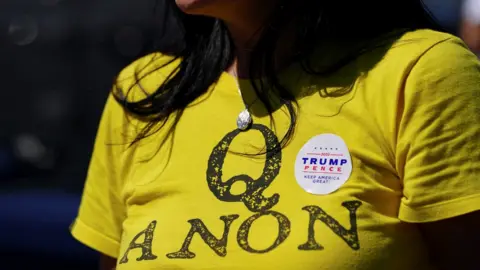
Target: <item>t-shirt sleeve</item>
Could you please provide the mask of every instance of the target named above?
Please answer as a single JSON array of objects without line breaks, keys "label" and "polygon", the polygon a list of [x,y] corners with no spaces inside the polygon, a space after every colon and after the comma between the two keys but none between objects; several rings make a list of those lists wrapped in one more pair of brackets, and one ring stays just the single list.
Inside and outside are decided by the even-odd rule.
[{"label": "t-shirt sleeve", "polygon": [[125,210],[124,203],[122,199],[122,192],[123,186],[121,174],[121,158],[124,151],[125,145],[121,140],[122,129],[121,125],[122,109],[111,94],[108,99],[101,118],[88,171],[81,202],[77,217],[70,228],[73,236],[82,243],[106,255],[116,258],[118,255],[119,244],[122,232],[122,223],[125,217]]},{"label": "t-shirt sleeve", "polygon": [[397,138],[397,167],[403,182],[403,195],[399,211],[399,218],[404,221],[418,223],[442,220],[480,210],[480,67],[477,57],[458,39],[452,37],[433,46],[421,56],[411,70],[405,83],[404,92],[400,98],[398,131]]},{"label": "t-shirt sleeve", "polygon": [[[127,178],[134,164],[133,155],[138,145],[131,145],[139,131],[146,123],[132,115],[128,115],[111,93],[103,112],[99,125],[78,214],[70,229],[73,236],[82,243],[106,255],[117,258],[122,234],[122,225],[127,212],[125,203],[128,183],[132,184]],[[170,73],[175,70],[179,63],[175,58],[165,55],[155,53],[144,56],[135,61],[120,72],[113,87],[113,93],[120,98],[133,102],[140,100],[157,90]]]}]

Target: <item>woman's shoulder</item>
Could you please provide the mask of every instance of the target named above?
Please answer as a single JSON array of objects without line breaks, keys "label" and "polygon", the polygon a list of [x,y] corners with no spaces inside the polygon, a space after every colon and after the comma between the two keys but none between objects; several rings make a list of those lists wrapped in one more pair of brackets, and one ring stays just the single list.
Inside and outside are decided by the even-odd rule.
[{"label": "woman's shoulder", "polygon": [[[473,92],[477,92],[479,78],[480,63],[477,56],[470,50],[460,38],[451,34],[425,29],[399,33],[396,37],[382,40],[390,42],[385,47],[383,43],[360,56],[352,66],[356,73],[361,75],[363,83],[368,84],[373,88],[383,89],[397,85],[396,89],[413,93],[420,91],[425,91],[437,96],[442,95],[448,96],[453,90],[471,96]],[[385,94],[399,94],[394,91],[384,91]]]},{"label": "woman's shoulder", "polygon": [[419,49],[425,49],[435,45],[439,43],[452,41],[456,41],[461,40],[452,34],[429,29],[419,29],[417,30],[409,31],[402,34],[397,39],[393,44],[393,48],[405,45],[409,45],[409,49],[413,49],[416,47]]},{"label": "woman's shoulder", "polygon": [[478,66],[478,59],[470,50],[461,39],[451,34],[427,29],[422,29],[403,33],[390,40],[388,46],[384,46],[360,57],[360,62],[367,63],[375,62],[372,68],[372,74],[376,74],[380,73],[384,76],[392,75],[397,78],[399,72],[406,76],[410,73],[412,69],[421,69],[433,71],[437,74],[441,74],[452,71],[455,67]]},{"label": "woman's shoulder", "polygon": [[411,31],[404,33],[396,38],[392,43],[385,56],[383,61],[402,62],[406,61],[411,64],[416,62],[426,54],[431,54],[431,50],[435,52],[439,51],[443,57],[450,57],[454,54],[468,52],[470,51],[460,38],[448,33],[427,29],[421,29],[419,30]]},{"label": "woman's shoulder", "polygon": [[[444,48],[455,53],[469,51],[461,39],[451,34],[428,29],[419,29],[410,31],[401,30],[392,32],[372,39],[361,39],[358,43],[336,44],[333,46],[329,44],[317,50],[312,58],[314,66],[318,66],[322,69],[327,69],[333,63],[343,62],[340,60],[352,59],[349,66],[364,74],[370,73],[370,71],[381,72],[385,75],[403,71],[412,67],[424,55],[434,48],[439,47],[443,50]],[[333,53],[324,54],[327,50]]]},{"label": "woman's shoulder", "polygon": [[100,124],[99,134],[104,137],[103,140],[108,140],[110,144],[116,145],[115,149],[127,150],[129,145],[133,142],[138,133],[145,125],[143,119],[138,118],[125,109],[124,100],[128,103],[137,102],[154,93],[163,83],[169,75],[178,65],[179,61],[176,57],[158,53],[152,53],[139,58],[131,63],[121,70],[115,79],[112,90],[105,104]]},{"label": "woman's shoulder", "polygon": [[104,109],[101,125],[105,125],[114,130],[116,134],[123,134],[121,139],[117,139],[123,141],[127,138],[131,142],[135,136],[136,130],[143,121],[135,117],[126,110],[123,103],[137,102],[154,93],[165,81],[178,65],[179,61],[176,57],[159,53],[152,53],[139,58],[134,61],[122,69],[118,74],[113,83],[112,90],[106,102]]},{"label": "woman's shoulder", "polygon": [[[179,63],[179,59],[173,56],[160,53],[152,53],[139,58],[128,65],[120,71],[114,82],[114,92],[120,96],[126,97],[129,101],[133,101],[139,98],[144,98],[146,94],[150,94],[156,91],[165,81],[172,72],[174,72]],[[140,93],[143,96],[139,96]]]},{"label": "woman's shoulder", "polygon": [[[418,102],[425,104],[431,104],[428,102],[440,102],[437,100],[451,98],[455,95],[471,97],[470,103],[475,101],[473,97],[478,95],[478,86],[480,79],[480,63],[477,56],[469,49],[461,39],[451,34],[430,30],[417,30],[405,33],[393,42],[376,64],[367,74],[370,82],[376,82],[380,81],[386,86],[396,83],[402,86],[395,89],[402,89],[404,95],[419,95],[420,91],[426,98]],[[372,60],[372,54],[363,60]],[[435,99],[428,99],[435,95]]]}]

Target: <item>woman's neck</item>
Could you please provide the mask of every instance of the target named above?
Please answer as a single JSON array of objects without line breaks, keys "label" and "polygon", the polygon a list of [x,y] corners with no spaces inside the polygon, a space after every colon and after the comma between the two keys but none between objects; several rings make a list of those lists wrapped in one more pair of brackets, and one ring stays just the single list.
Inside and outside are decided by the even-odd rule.
[{"label": "woman's neck", "polygon": [[[232,64],[226,71],[240,78],[249,78],[249,70],[252,52],[263,33],[266,30],[265,25],[267,25],[277,5],[278,0],[262,1],[255,0],[250,2],[251,4],[246,8],[245,3],[231,14],[227,19],[222,19],[228,29],[234,44],[235,49],[234,54],[234,60]],[[284,61],[288,61],[291,50],[293,40],[290,35],[294,31],[284,31],[278,42],[279,42],[275,54],[275,64],[279,69],[285,64]]]}]

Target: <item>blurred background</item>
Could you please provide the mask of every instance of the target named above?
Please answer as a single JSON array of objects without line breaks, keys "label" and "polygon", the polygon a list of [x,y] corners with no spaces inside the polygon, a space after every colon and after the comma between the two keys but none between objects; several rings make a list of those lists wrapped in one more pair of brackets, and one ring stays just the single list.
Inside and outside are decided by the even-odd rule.
[{"label": "blurred background", "polygon": [[[67,269],[96,269],[96,256],[92,251],[75,242],[69,235],[68,228],[76,213],[99,118],[114,77],[119,70],[136,58],[148,52],[155,40],[151,38],[153,32],[166,31],[172,38],[166,46],[174,46],[176,29],[159,29],[155,27],[154,0],[0,0],[0,80],[2,89],[0,96],[0,201],[0,258],[2,262],[0,269],[46,269],[56,267]],[[437,18],[450,31],[456,34],[460,27],[460,0],[429,0],[425,2]],[[158,12],[162,14],[161,5]]]}]

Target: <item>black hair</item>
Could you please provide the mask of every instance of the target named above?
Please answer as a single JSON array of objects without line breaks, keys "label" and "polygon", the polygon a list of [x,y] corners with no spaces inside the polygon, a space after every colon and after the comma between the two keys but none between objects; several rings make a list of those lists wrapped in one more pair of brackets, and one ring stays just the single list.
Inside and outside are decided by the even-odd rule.
[{"label": "black hair", "polygon": [[[252,85],[259,99],[270,114],[274,111],[271,101],[273,96],[280,100],[290,114],[290,127],[281,141],[281,148],[291,139],[296,123],[296,106],[294,94],[280,83],[275,71],[274,56],[282,30],[290,25],[295,25],[296,42],[295,53],[292,61],[299,61],[306,72],[320,76],[325,76],[334,72],[352,61],[363,51],[368,50],[368,45],[359,49],[357,53],[340,57],[332,65],[317,70],[311,62],[310,56],[318,44],[326,40],[338,40],[344,42],[355,42],[359,39],[367,40],[376,38],[394,31],[407,31],[426,28],[440,30],[421,0],[401,0],[395,1],[375,0],[349,1],[347,5],[343,1],[297,0],[279,0],[277,9],[262,31],[262,35],[252,52],[250,75]],[[188,15],[181,12],[172,0],[165,0],[163,10],[172,14],[163,14],[163,26],[167,28],[170,23],[177,23],[181,29],[180,43],[168,48],[158,49],[162,54],[172,55],[174,60],[180,59],[180,63],[165,82],[155,91],[140,101],[131,101],[125,96],[114,91],[114,95],[128,113],[138,117],[148,119],[145,126],[132,142],[135,143],[163,127],[169,117],[180,115],[188,105],[207,91],[211,85],[215,84],[223,72],[231,65],[234,58],[234,48],[228,30],[221,20],[209,17]],[[267,80],[253,80],[259,76]],[[141,83],[141,78],[137,78],[137,83]],[[165,35],[161,38],[170,38]]]}]

